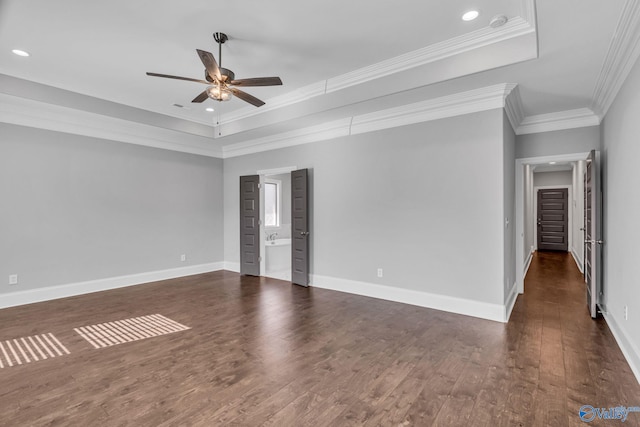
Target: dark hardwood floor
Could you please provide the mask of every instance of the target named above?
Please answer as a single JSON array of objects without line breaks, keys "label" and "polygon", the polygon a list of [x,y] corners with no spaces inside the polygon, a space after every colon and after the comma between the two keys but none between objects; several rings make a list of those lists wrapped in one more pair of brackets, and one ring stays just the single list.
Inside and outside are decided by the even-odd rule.
[{"label": "dark hardwood floor", "polygon": [[[215,426],[219,425],[328,426],[359,425],[405,426],[583,426],[577,410],[586,403],[595,407],[640,406],[640,388],[603,319],[592,320],[587,313],[582,279],[569,254],[537,253],[526,280],[526,293],[519,297],[508,325],[407,305],[319,289],[297,287],[277,280],[243,277],[231,272],[217,272],[13,308],[0,310],[0,341],[51,332],[69,349],[70,355],[0,369],[0,426]],[[72,329],[77,327],[153,314],[159,313],[192,329],[95,350]],[[640,413],[632,413],[624,425],[640,425]],[[588,425],[617,425],[618,421],[594,421]]]}]

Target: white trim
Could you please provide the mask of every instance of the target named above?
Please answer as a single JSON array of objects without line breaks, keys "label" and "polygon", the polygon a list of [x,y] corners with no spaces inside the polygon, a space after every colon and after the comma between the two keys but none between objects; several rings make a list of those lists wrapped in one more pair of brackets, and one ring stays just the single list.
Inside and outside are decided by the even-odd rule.
[{"label": "white trim", "polygon": [[434,120],[505,107],[505,100],[512,91],[516,88],[515,84],[503,83],[419,102],[328,122],[322,124],[229,145],[223,147],[223,158],[227,158],[281,148],[316,142],[335,138]]},{"label": "white trim", "polygon": [[223,270],[224,262],[217,262],[163,270],[140,273],[81,282],[26,290],[4,294],[0,294],[0,308],[4,308],[63,298],[135,285],[214,271]]},{"label": "white trim", "polygon": [[[497,29],[492,28],[488,26],[411,52],[388,59],[372,65],[355,70],[327,80],[327,93],[341,90],[374,80],[386,77],[404,71],[425,65],[473,50],[478,49],[513,38],[519,37],[536,31],[536,27],[520,16],[509,19],[506,25]],[[523,0],[523,3],[529,2],[534,3],[528,0]]]},{"label": "white trim", "polygon": [[222,157],[222,151],[210,138],[126,120],[38,101],[0,93],[0,122],[35,128],[86,136],[139,145],[219,158]]},{"label": "white trim", "polygon": [[632,341],[616,321],[614,316],[604,311],[603,316],[624,356],[628,363],[638,382],[640,383],[640,350],[634,345]]},{"label": "white trim", "polygon": [[277,175],[291,172],[297,170],[297,166],[290,166],[286,167],[277,168],[269,169],[265,169],[256,171],[257,176],[258,175]]},{"label": "white trim", "polygon": [[504,83],[481,88],[420,102],[419,102],[352,117],[351,134],[358,134],[434,120],[494,109],[503,108],[505,104],[505,98],[517,85]]},{"label": "white trim", "polygon": [[[544,189],[567,189],[568,197],[567,201],[568,205],[568,233],[567,252],[570,252],[572,246],[573,228],[573,205],[571,196],[573,192],[573,185],[549,185],[547,186],[533,186],[533,218],[537,218],[537,209],[538,205],[537,200],[537,194],[539,190]],[[535,250],[538,250],[537,243],[537,227],[534,227],[534,232],[533,241]]]},{"label": "white trim", "polygon": [[527,274],[529,269],[532,262],[533,254],[535,251],[535,250],[532,245],[531,251],[530,251],[526,260],[524,264],[523,275],[523,277],[526,277]]},{"label": "white trim", "polygon": [[516,160],[517,163],[521,163],[521,166],[525,164],[535,165],[548,163],[553,161],[560,162],[570,162],[575,161],[586,160],[590,152],[582,152],[580,153],[576,153],[557,155],[535,157],[525,158],[521,158]]},{"label": "white trim", "polygon": [[582,274],[584,274],[583,267],[583,262],[577,254],[575,250],[575,247],[572,246],[571,251],[570,251],[577,266],[579,270]]},{"label": "white trim", "polygon": [[517,288],[517,284],[518,283],[514,282],[510,292],[509,293],[508,297],[505,302],[504,322],[507,323],[510,318],[512,312],[514,307],[517,300],[518,293]]},{"label": "white trim", "polygon": [[516,86],[505,99],[505,112],[513,130],[518,135],[518,129],[520,125],[524,119],[524,109],[520,93],[519,88]]},{"label": "white trim", "polygon": [[240,273],[240,263],[238,262],[232,262],[226,261],[225,260],[223,269],[227,271],[233,272]]},{"label": "white trim", "polygon": [[597,115],[589,108],[580,108],[576,109],[551,113],[535,115],[526,117],[521,121],[516,131],[517,135],[546,132],[600,125],[601,118]]},{"label": "white trim", "polygon": [[636,0],[626,0],[613,37],[593,92],[591,108],[603,118],[606,114],[631,70],[640,55],[640,3]]},{"label": "white trim", "polygon": [[506,305],[496,304],[430,293],[407,289],[326,276],[312,275],[310,286],[315,287],[397,302],[460,314],[500,322],[506,322]]},{"label": "white trim", "polygon": [[328,140],[348,135],[351,118],[346,118],[333,121],[314,126],[299,129],[269,136],[244,141],[239,143],[222,146],[223,158],[227,158],[293,146]]}]

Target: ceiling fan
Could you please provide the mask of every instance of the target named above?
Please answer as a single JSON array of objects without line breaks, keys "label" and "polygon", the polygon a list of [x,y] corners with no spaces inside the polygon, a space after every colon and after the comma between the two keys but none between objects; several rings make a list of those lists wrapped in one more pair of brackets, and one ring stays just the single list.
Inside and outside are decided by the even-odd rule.
[{"label": "ceiling fan", "polygon": [[185,77],[146,72],[147,75],[151,76],[198,82],[209,86],[191,101],[195,103],[201,103],[209,98],[219,101],[227,101],[231,99],[233,95],[257,107],[264,106],[265,102],[235,87],[238,86],[242,87],[259,86],[267,86],[282,85],[282,80],[278,77],[263,77],[240,79],[235,79],[235,74],[230,70],[222,67],[222,61],[221,57],[222,45],[228,40],[228,36],[224,33],[215,32],[213,36],[219,47],[219,66],[211,52],[195,49],[205,67],[205,80]]}]

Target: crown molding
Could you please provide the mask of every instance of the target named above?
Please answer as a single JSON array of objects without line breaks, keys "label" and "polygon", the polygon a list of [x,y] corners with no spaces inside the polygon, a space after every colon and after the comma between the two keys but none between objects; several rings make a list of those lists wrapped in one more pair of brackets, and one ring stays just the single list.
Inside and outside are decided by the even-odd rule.
[{"label": "crown molding", "polygon": [[293,146],[306,144],[335,138],[349,135],[349,129],[351,121],[350,117],[342,119],[336,120],[318,125],[294,130],[282,133],[229,145],[222,147],[223,158],[228,158]]},{"label": "crown molding", "polygon": [[503,108],[507,97],[515,88],[516,84],[499,84],[491,86],[379,111],[332,121],[322,124],[229,145],[223,147],[223,158],[233,157],[304,144],[396,127],[494,109]]},{"label": "crown molding", "polygon": [[505,107],[506,96],[515,88],[515,84],[500,84],[491,86],[406,105],[353,117],[350,134],[358,134],[434,120]]},{"label": "crown molding", "polygon": [[600,73],[597,80],[592,98],[591,109],[601,117],[604,117],[635,63],[640,55],[640,3],[636,0],[627,0],[625,4]]},{"label": "crown molding", "polygon": [[223,124],[244,119],[273,110],[288,106],[316,97],[341,90],[444,59],[450,57],[524,35],[536,32],[535,0],[519,0],[521,4],[521,15],[511,19],[502,27],[495,29],[488,26],[478,30],[447,40],[368,66],[325,80],[317,82],[283,95],[268,99],[267,104],[258,110],[250,107],[245,107],[221,116],[219,123]]},{"label": "crown molding", "polygon": [[517,135],[518,129],[520,125],[524,119],[524,110],[520,93],[519,88],[515,87],[511,92],[505,99],[505,111],[509,121],[513,130]]},{"label": "crown molding", "polygon": [[523,119],[517,128],[516,133],[517,135],[554,131],[599,125],[601,120],[599,116],[594,113],[589,107],[570,110],[552,113],[529,116]]},{"label": "crown molding", "polygon": [[17,125],[103,139],[212,157],[222,158],[222,151],[212,145],[212,139],[195,135],[130,121],[90,112],[6,94],[0,92],[0,122]]},{"label": "crown molding", "polygon": [[487,27],[441,42],[365,67],[344,74],[327,80],[327,93],[338,91],[343,89],[431,63],[472,50],[477,49],[512,38],[521,36],[535,31],[535,27],[521,17],[516,17],[509,20],[504,26],[497,29]]}]

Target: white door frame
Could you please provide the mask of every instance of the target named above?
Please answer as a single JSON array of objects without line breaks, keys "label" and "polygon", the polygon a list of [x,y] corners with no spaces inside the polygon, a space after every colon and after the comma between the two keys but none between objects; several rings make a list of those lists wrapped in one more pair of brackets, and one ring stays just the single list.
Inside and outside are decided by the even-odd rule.
[{"label": "white door frame", "polygon": [[516,185],[516,262],[515,268],[516,274],[517,289],[519,293],[524,293],[524,280],[525,270],[527,266],[524,260],[524,193],[524,165],[546,164],[552,161],[561,162],[570,162],[574,161],[585,160],[589,153],[585,152],[583,153],[576,153],[560,155],[546,156],[516,159],[515,171]]}]

